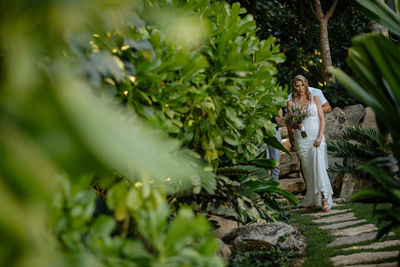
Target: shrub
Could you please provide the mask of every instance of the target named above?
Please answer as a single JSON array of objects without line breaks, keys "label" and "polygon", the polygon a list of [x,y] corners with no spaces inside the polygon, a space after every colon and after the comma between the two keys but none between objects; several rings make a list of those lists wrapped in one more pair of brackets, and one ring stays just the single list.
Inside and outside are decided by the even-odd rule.
[{"label": "shrub", "polygon": [[231,257],[231,259],[228,265],[230,267],[255,266],[253,267],[273,267],[278,266],[287,267],[291,266],[291,262],[297,257],[297,253],[290,251],[282,249],[277,246],[271,246],[269,250],[265,251],[256,251],[246,252],[234,251]]},{"label": "shrub", "polygon": [[[121,78],[111,72],[103,73],[104,81],[111,83],[118,98],[128,107],[154,125],[163,129],[172,136],[179,138],[183,145],[198,153],[207,161],[217,164],[220,159],[229,158],[233,163],[254,159],[258,153],[258,145],[269,142],[276,130],[269,120],[286,101],[286,90],[277,84],[275,63],[285,60],[272,36],[261,42],[255,34],[256,25],[251,15],[240,17],[245,11],[237,2],[231,6],[224,1],[184,1],[175,0],[166,2],[147,1],[147,7],[173,10],[177,8],[188,11],[190,21],[196,21],[199,28],[203,30],[206,24],[209,31],[205,38],[190,47],[171,42],[166,31],[160,24],[149,23],[140,28],[130,27],[129,23],[123,25],[128,31],[122,36],[116,28],[108,33],[100,32],[93,39],[95,47],[90,56],[99,55],[98,50],[113,52],[123,70]],[[147,20],[151,22],[152,16],[146,15]]]}]

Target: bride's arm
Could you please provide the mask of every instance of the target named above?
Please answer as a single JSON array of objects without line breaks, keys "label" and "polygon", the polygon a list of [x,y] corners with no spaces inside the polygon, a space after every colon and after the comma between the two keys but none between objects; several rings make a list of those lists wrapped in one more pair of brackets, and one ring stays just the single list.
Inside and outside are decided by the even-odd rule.
[{"label": "bride's arm", "polygon": [[314,146],[319,147],[321,143],[325,128],[325,119],[323,113],[324,115],[322,108],[320,100],[318,96],[314,96],[314,101],[317,107],[318,115],[320,123],[319,128],[318,136],[314,143]]}]

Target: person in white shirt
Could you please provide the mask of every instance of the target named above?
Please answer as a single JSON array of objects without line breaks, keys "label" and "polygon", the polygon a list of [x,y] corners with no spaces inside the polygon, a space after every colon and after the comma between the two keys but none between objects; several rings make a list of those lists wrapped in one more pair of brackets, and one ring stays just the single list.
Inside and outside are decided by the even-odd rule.
[{"label": "person in white shirt", "polygon": [[[324,96],[322,92],[322,90],[316,88],[310,87],[308,87],[310,92],[311,96],[318,96],[321,102],[322,107],[324,114],[331,112],[331,107],[329,103]],[[292,98],[292,94],[291,92],[288,96],[288,100],[291,100]]]}]

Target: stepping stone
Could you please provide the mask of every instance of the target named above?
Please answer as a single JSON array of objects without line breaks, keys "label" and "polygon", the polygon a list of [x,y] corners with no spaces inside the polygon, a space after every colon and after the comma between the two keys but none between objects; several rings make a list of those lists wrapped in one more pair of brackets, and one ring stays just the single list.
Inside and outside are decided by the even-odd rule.
[{"label": "stepping stone", "polygon": [[289,173],[295,172],[300,170],[300,161],[296,160],[298,161],[293,161],[286,163],[280,164],[280,176],[284,176]]},{"label": "stepping stone", "polygon": [[343,227],[350,226],[356,224],[362,223],[368,221],[365,219],[362,219],[358,220],[350,221],[338,223],[326,225],[317,226],[321,229],[326,230],[327,230],[343,228]]},{"label": "stepping stone", "polygon": [[388,240],[390,241],[378,242],[367,245],[359,246],[354,246],[347,248],[342,249],[342,250],[347,251],[353,250],[370,249],[378,249],[395,246],[400,246],[400,240]]},{"label": "stepping stone", "polygon": [[[340,237],[336,239],[327,245],[327,247],[332,247],[350,244],[355,244],[360,242],[367,241],[375,239],[377,233],[376,232],[372,232],[370,233],[366,233],[354,236],[350,236]],[[395,233],[391,232],[390,231],[389,236],[393,236],[394,234]]]},{"label": "stepping stone", "polygon": [[361,234],[376,231],[379,229],[374,225],[372,224],[366,224],[360,226],[343,229],[335,230],[331,230],[330,232],[335,236],[355,236]]},{"label": "stepping stone", "polygon": [[316,217],[320,217],[336,214],[345,213],[351,211],[351,209],[342,210],[336,209],[331,209],[331,210],[327,212],[323,211],[318,212],[314,213],[310,213],[304,214],[302,215],[306,215]]},{"label": "stepping stone", "polygon": [[341,222],[350,220],[354,220],[357,219],[354,215],[354,213],[352,212],[350,213],[346,213],[338,215],[326,217],[327,218],[316,219],[312,221],[315,223],[330,223]]},{"label": "stepping stone", "polygon": [[343,266],[341,267],[398,267],[397,262],[389,262],[391,263],[386,263],[370,264],[353,265],[349,265]]},{"label": "stepping stone", "polygon": [[394,258],[398,256],[399,255],[399,251],[384,251],[382,252],[368,252],[356,253],[348,255],[340,255],[332,257],[330,259],[333,263],[334,266],[338,266],[348,264],[353,264],[367,262],[379,260],[383,259]]}]

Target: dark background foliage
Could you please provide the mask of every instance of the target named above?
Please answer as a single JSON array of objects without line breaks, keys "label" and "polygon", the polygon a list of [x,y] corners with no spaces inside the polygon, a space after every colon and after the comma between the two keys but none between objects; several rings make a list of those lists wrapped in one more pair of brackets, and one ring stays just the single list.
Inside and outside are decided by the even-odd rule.
[{"label": "dark background foliage", "polygon": [[[323,89],[326,96],[330,103],[334,107],[341,107],[359,102],[352,96],[339,84],[328,85],[323,83],[319,36],[319,27],[317,18],[311,4],[313,2],[306,0],[279,0],[269,1],[265,0],[255,1],[250,1],[242,0],[241,3],[255,18],[258,29],[257,34],[261,40],[266,38],[272,34],[276,38],[281,50],[286,55],[286,61],[277,65],[278,71],[278,80],[281,85],[288,84],[289,92],[291,89],[291,81],[294,76],[298,74],[303,74],[308,80],[310,86]],[[354,36],[368,32],[367,18],[358,10],[354,6],[351,1],[346,0],[344,1],[339,1],[334,13],[328,24],[329,38],[333,65],[351,73],[345,62],[351,44],[351,40]],[[332,1],[322,1],[326,10]]]}]

